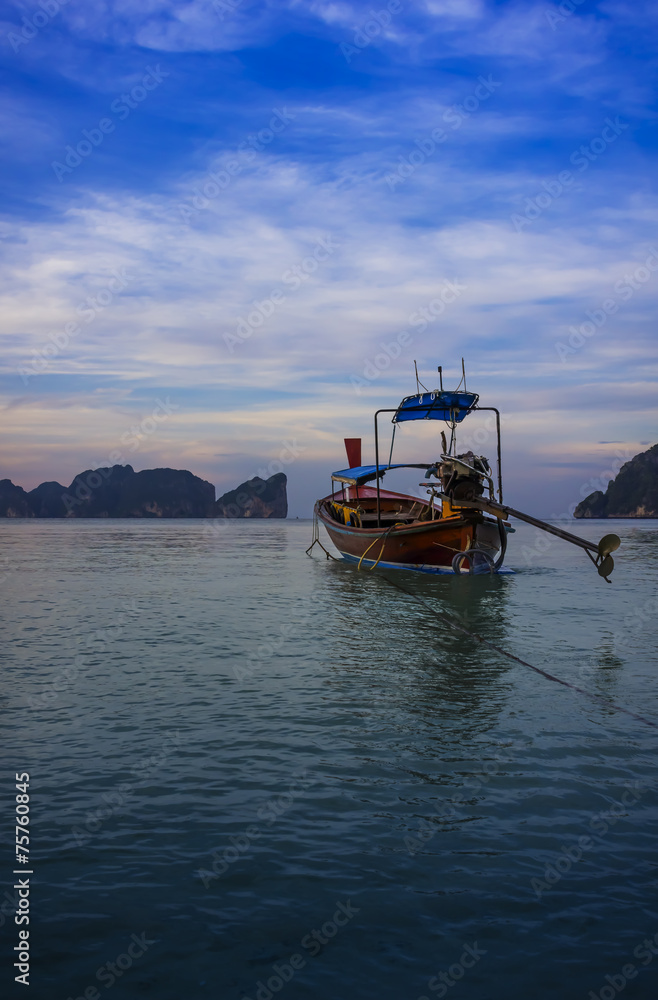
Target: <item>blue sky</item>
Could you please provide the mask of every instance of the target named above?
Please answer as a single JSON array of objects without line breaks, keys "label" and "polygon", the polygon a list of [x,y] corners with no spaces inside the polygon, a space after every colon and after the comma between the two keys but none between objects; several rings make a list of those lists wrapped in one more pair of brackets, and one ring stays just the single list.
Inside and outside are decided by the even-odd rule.
[{"label": "blue sky", "polygon": [[[627,457],[656,441],[656,305],[658,301],[658,219],[655,91],[658,7],[647,2],[492,3],[481,0],[426,0],[365,3],[223,0],[186,3],[47,0],[40,4],[5,2],[1,30],[3,49],[2,360],[3,473],[27,489],[54,477],[63,482],[117,452],[137,469],[165,465],[189,469],[224,490],[264,470],[287,471],[292,515],[309,515],[313,498],[327,492],[330,469],[344,466],[343,436],[364,436],[364,458],[370,458],[372,413],[414,390],[413,359],[429,386],[440,363],[450,386],[466,358],[469,387],[504,413],[504,467],[508,501],[542,514],[561,513]],[[405,438],[399,458],[438,450],[422,436]],[[493,439],[484,427],[480,450],[493,457]]]}]

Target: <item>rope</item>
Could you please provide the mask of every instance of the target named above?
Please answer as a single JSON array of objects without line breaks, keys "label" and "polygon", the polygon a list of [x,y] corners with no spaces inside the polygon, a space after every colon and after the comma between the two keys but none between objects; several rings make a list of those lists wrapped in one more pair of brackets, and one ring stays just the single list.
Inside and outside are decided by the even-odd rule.
[{"label": "rope", "polygon": [[375,538],[361,556],[356,570],[360,570],[364,558],[377,541],[382,540],[382,547],[376,561],[370,570],[374,570],[379,563],[383,554],[386,540],[388,536],[397,525],[397,522],[388,528],[383,534]]},{"label": "rope", "polygon": [[[380,561],[383,554],[386,542],[386,538],[383,538],[382,545],[381,549],[376,561],[370,569],[373,570],[377,567]],[[393,529],[389,529],[389,532]]]},{"label": "rope", "polygon": [[306,551],[306,554],[310,556],[312,550],[316,543],[318,544],[325,554],[327,559],[332,559],[335,561],[340,561],[327,550],[319,539],[314,539],[312,543]]},{"label": "rope", "polygon": [[[416,594],[382,574],[382,578],[391,586],[410,597],[426,609],[431,614],[445,624],[470,637],[507,658],[529,669],[550,681],[574,691],[607,708],[624,714],[635,720],[653,728],[658,728],[657,723],[609,700],[562,679],[520,658],[481,636],[467,629],[451,616],[438,612]],[[393,524],[381,535],[374,539],[360,558],[357,569],[361,570],[361,565],[367,553],[377,541],[382,540],[382,547],[378,557],[371,569],[375,569],[382,557],[387,537],[398,524]],[[313,530],[313,541],[305,553],[309,555],[315,544],[319,544],[328,559],[339,560],[326,550],[319,538],[319,521],[318,523],[317,507],[314,511]]]},{"label": "rope", "polygon": [[[361,557],[356,570],[360,570],[363,560],[372,547],[374,546],[376,542],[385,537],[382,535],[375,538],[364,552]],[[383,545],[382,550],[383,552]]]},{"label": "rope", "polygon": [[458,553],[462,552],[463,550],[456,548],[452,546],[448,546],[447,544],[438,542],[432,542],[433,545]]},{"label": "rope", "polygon": [[340,561],[327,550],[320,540],[319,533],[319,525],[317,507],[314,509],[313,528],[312,541],[310,546],[305,550],[307,555],[309,555],[312,559],[311,552],[315,545],[318,544],[325,553],[327,559],[332,559],[335,561]]},{"label": "rope", "polygon": [[511,660],[528,668],[550,681],[561,685],[579,693],[605,707],[625,714],[636,720],[654,728],[658,728],[658,723],[642,716],[601,696],[579,687],[529,663],[479,635],[470,631],[461,625],[452,617],[437,611],[421,598],[401,585],[382,574],[382,578],[393,587],[415,600],[441,621],[449,626],[474,639]]}]

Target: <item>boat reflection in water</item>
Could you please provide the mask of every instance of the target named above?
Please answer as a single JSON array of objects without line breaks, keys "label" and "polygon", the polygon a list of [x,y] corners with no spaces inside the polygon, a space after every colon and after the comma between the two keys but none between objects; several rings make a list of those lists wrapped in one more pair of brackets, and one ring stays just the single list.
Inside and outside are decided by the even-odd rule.
[{"label": "boat reflection in water", "polygon": [[[504,648],[508,631],[509,613],[507,606],[509,588],[515,585],[515,578],[493,574],[471,577],[432,577],[411,572],[357,573],[355,567],[339,561],[317,566],[324,580],[318,581],[324,612],[330,620],[329,630],[337,643],[333,681],[354,694],[360,690],[362,704],[377,715],[383,702],[395,703],[395,718],[407,717],[411,733],[423,724],[437,737],[444,725],[469,733],[484,732],[493,727],[504,704],[508,685],[505,678],[512,665],[509,661],[477,640],[477,635]],[[431,608],[453,620],[471,635],[455,629],[431,614]],[[402,584],[406,593],[401,593],[394,584]],[[417,731],[412,740],[417,747]]]}]

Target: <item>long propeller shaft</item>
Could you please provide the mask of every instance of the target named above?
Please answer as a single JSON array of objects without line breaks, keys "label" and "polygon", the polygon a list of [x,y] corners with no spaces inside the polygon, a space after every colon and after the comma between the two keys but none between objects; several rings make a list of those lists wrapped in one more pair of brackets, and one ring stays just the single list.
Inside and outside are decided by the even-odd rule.
[{"label": "long propeller shaft", "polygon": [[500,520],[504,520],[511,516],[530,524],[579,547],[590,553],[596,553],[596,559],[590,555],[598,569],[600,575],[607,579],[615,565],[610,554],[620,546],[620,538],[614,534],[607,534],[597,544],[589,541],[533,516],[520,511],[491,499],[480,498],[476,500],[461,501],[455,500],[440,493],[450,503],[452,507],[477,509],[489,514]]}]

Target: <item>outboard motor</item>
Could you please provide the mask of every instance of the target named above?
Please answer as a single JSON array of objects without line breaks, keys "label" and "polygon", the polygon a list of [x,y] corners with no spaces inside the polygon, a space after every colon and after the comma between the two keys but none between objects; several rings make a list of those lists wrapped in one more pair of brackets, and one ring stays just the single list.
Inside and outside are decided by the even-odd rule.
[{"label": "outboard motor", "polygon": [[491,483],[492,474],[488,461],[485,457],[475,455],[470,451],[457,456],[442,456],[442,460],[437,467],[437,474],[442,484],[443,492],[450,498],[461,501],[475,500],[483,494],[487,479]]}]

